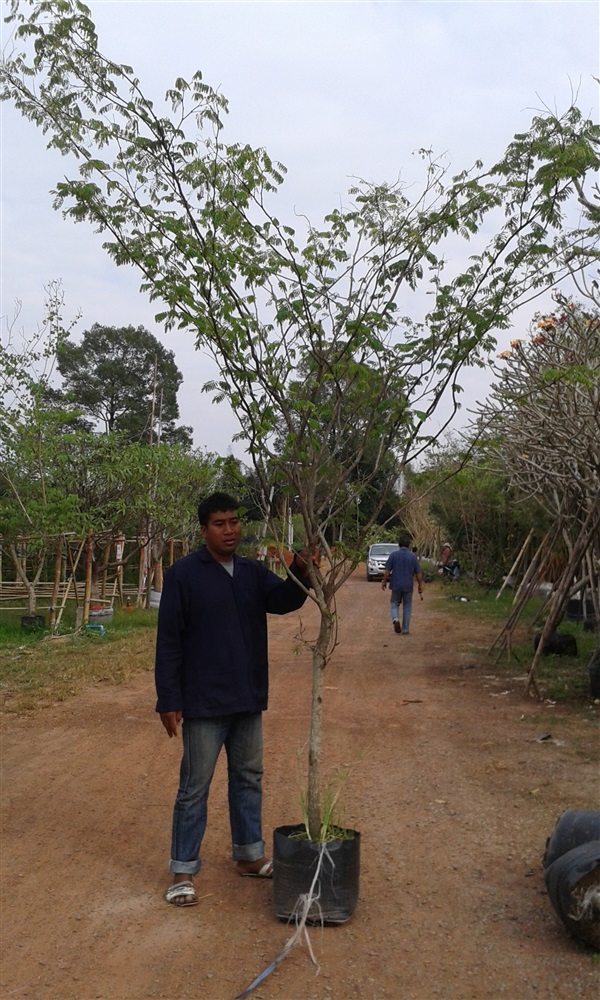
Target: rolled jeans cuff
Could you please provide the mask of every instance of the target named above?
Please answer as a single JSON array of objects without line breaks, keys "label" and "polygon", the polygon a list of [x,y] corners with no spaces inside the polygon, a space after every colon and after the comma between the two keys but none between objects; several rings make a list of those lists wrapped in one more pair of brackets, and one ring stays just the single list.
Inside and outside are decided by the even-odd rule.
[{"label": "rolled jeans cuff", "polygon": [[265,845],[264,839],[253,844],[242,845],[232,844],[232,857],[234,861],[256,861],[264,857]]},{"label": "rolled jeans cuff", "polygon": [[201,867],[201,862],[199,859],[188,862],[184,862],[170,859],[168,870],[174,874],[187,874],[194,877],[199,871]]}]

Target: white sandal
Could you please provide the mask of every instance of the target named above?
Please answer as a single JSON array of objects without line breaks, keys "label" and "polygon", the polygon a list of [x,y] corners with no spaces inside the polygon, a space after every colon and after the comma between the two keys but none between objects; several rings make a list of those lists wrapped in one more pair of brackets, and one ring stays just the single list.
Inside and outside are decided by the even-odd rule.
[{"label": "white sandal", "polygon": [[273,860],[267,860],[258,871],[243,871],[238,867],[238,873],[243,877],[270,879],[273,877]]},{"label": "white sandal", "polygon": [[195,893],[192,881],[186,880],[175,883],[166,890],[164,897],[167,902],[181,907],[186,906],[192,906],[198,904],[199,901]]}]

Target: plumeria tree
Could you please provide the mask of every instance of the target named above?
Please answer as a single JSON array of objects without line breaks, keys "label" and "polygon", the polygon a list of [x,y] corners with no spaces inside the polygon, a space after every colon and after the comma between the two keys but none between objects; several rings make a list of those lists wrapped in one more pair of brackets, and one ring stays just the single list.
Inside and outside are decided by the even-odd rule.
[{"label": "plumeria tree", "polygon": [[589,511],[600,491],[600,309],[593,303],[590,309],[559,294],[556,311],[534,317],[527,337],[513,340],[510,348],[499,355],[501,366],[487,401],[480,408],[481,418],[489,425],[497,439],[496,459],[520,494],[533,498],[553,519],[564,518],[577,521]]},{"label": "plumeria tree", "polygon": [[557,307],[552,313],[535,316],[527,338],[513,340],[510,349],[500,353],[501,368],[479,418],[490,438],[490,452],[517,494],[536,504],[554,527],[553,542],[560,552],[563,569],[556,582],[548,605],[542,633],[528,676],[527,691],[534,682],[534,671],[546,640],[561,618],[567,601],[573,592],[589,590],[594,611],[598,646],[600,642],[600,307],[595,287],[590,284],[591,296],[586,306],[556,294]]},{"label": "plumeria tree", "polygon": [[[266,509],[273,484],[295,500],[309,545],[325,552],[321,566],[311,565],[311,596],[320,611],[320,627],[313,645],[313,685],[308,777],[309,827],[314,837],[321,826],[320,785],[322,678],[336,635],[335,594],[359,560],[363,542],[405,465],[429,445],[428,421],[442,399],[449,399],[447,424],[460,404],[460,369],[475,364],[517,307],[596,254],[598,231],[587,219],[567,226],[570,208],[597,162],[598,127],[571,107],[562,118],[551,115],[536,117],[528,133],[515,137],[501,163],[487,169],[480,163],[453,176],[432,154],[422,150],[423,184],[409,193],[401,184],[357,182],[349,192],[347,206],[334,208],[318,226],[303,219],[297,231],[280,219],[273,202],[286,170],[265,151],[224,137],[227,102],[196,73],[189,82],[177,78],[160,109],[146,96],[132,68],[102,54],[88,8],[74,0],[12,1],[8,21],[14,28],[13,47],[2,63],[2,93],[79,169],[55,186],[55,204],[71,219],[88,221],[104,235],[104,247],[116,264],[139,268],[143,288],[158,305],[157,321],[186,330],[215,359],[219,375],[207,389],[231,404],[261,485]],[[445,251],[473,239],[475,252],[461,274],[446,266]],[[419,289],[428,293],[429,309],[419,320],[402,315],[402,304]],[[379,493],[363,521],[348,517],[377,480]],[[340,544],[336,525],[352,523],[358,528]]]}]

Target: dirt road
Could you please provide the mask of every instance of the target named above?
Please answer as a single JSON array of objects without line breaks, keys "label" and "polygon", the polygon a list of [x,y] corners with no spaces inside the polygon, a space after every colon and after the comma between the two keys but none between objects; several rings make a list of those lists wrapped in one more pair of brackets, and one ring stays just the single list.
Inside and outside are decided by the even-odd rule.
[{"label": "dirt road", "polygon": [[[340,595],[340,643],[326,676],[327,757],[333,767],[352,767],[344,794],[344,820],[362,833],[361,895],[356,915],[344,926],[311,930],[311,940],[321,968],[317,976],[304,946],[298,947],[252,995],[255,1000],[531,1000],[571,1000],[596,997],[600,967],[591,952],[573,942],[558,922],[545,894],[540,863],[545,841],[562,809],[598,807],[598,731],[592,718],[523,699],[521,682],[497,681],[478,665],[478,649],[491,638],[478,622],[464,629],[446,599],[429,587],[414,611],[410,636],[395,636],[388,621],[387,596],[359,571]],[[291,931],[270,914],[270,883],[238,878],[230,861],[222,761],[213,785],[197,907],[178,911],[164,903],[171,811],[179,767],[180,742],[167,739],[155,715],[150,672],[121,687],[94,687],[64,703],[25,718],[7,717],[3,722],[2,998],[127,1000],[150,997],[231,1000],[278,954]],[[265,718],[266,766],[264,828],[267,841],[274,826],[299,820],[299,771],[304,765],[310,678],[309,654],[292,652],[299,615],[271,620],[271,707]],[[300,615],[309,635],[315,628],[311,607]]]}]

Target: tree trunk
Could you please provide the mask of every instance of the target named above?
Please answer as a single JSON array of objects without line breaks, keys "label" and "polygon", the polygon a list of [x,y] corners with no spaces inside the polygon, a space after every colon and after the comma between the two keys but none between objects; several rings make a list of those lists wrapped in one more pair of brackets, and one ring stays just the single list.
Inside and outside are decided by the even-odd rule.
[{"label": "tree trunk", "polygon": [[[34,616],[36,611],[36,585],[39,579],[39,571],[33,581],[29,580],[26,569],[26,560],[23,560],[15,545],[12,542],[8,547],[14,566],[17,578],[21,581],[27,592],[28,614]],[[42,554],[41,559],[45,557]]]},{"label": "tree trunk", "polygon": [[34,616],[36,612],[36,608],[37,604],[35,588],[31,582],[27,582],[26,586],[27,588],[28,613],[30,616]]},{"label": "tree trunk", "polygon": [[322,816],[321,790],[322,710],[323,672],[327,662],[333,626],[333,615],[329,609],[321,607],[321,621],[319,635],[313,651],[311,710],[308,768],[307,807],[309,833],[311,840],[320,840]]}]

